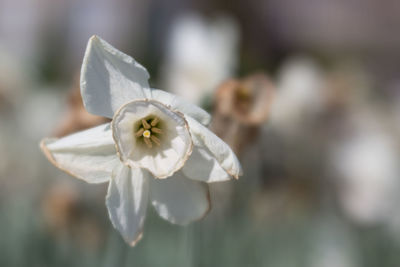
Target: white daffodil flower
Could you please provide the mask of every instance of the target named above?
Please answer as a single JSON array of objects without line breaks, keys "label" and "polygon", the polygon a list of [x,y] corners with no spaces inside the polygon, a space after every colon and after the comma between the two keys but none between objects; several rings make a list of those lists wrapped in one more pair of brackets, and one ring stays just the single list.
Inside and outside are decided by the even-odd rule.
[{"label": "white daffodil flower", "polygon": [[206,127],[210,121],[210,115],[199,107],[190,104],[181,98],[160,90],[150,88],[148,83],[149,75],[146,69],[129,56],[119,51],[97,36],[93,36],[89,41],[83,62],[81,73],[81,91],[85,109],[94,114],[112,118],[112,122],[108,123],[58,139],[44,139],[41,144],[41,148],[49,160],[60,169],[89,183],[101,183],[109,181],[106,203],[111,221],[115,228],[119,230],[126,242],[133,246],[141,239],[148,202],[150,201],[160,216],[172,223],[184,225],[203,217],[210,209],[209,191],[206,183],[224,181],[241,176],[241,168],[238,160],[230,148]]},{"label": "white daffodil flower", "polygon": [[193,14],[186,14],[177,18],[172,25],[166,52],[166,56],[162,65],[161,72],[161,78],[166,89],[171,92],[175,93],[196,104],[203,102],[205,98],[210,96],[215,90],[219,84],[233,75],[237,67],[238,59],[238,45],[240,37],[239,28],[235,20],[228,16],[218,16],[213,20],[209,20],[195,13]]},{"label": "white daffodil flower", "polygon": [[270,119],[269,122],[273,128],[286,135],[291,135],[296,134],[303,129],[312,118],[321,111],[323,104],[323,94],[324,76],[319,67],[313,60],[305,57],[296,57],[286,62],[280,70],[277,85],[277,92],[271,107]]}]

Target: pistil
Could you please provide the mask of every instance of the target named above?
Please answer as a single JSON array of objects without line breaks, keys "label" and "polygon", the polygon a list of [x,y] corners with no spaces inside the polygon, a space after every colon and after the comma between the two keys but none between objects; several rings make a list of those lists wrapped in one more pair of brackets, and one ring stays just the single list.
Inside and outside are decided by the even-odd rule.
[{"label": "pistil", "polygon": [[150,138],[151,136],[151,132],[149,130],[145,130],[143,133],[143,137],[146,138]]}]

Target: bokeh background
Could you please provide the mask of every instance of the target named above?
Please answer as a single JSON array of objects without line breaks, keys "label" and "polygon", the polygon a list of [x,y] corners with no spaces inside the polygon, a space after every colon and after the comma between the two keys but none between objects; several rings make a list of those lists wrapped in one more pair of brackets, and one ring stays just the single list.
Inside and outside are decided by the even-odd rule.
[{"label": "bokeh background", "polygon": [[[361,0],[339,1],[297,0],[200,1],[188,0],[157,1],[99,0],[0,0],[0,266],[240,266],[300,266],[315,267],[400,266],[400,52],[400,2],[393,0]],[[104,122],[103,118],[91,116],[82,109],[79,93],[79,71],[87,41],[93,34],[97,34],[147,67],[151,75],[151,85],[180,95],[210,111],[215,116],[211,128],[235,149],[242,163],[245,173],[239,180],[211,185],[213,210],[205,219],[185,227],[174,226],[162,220],[150,208],[142,241],[134,249],[127,246],[109,221],[104,203],[107,185],[89,185],[57,170],[41,154],[38,143],[44,136],[61,136]]]}]

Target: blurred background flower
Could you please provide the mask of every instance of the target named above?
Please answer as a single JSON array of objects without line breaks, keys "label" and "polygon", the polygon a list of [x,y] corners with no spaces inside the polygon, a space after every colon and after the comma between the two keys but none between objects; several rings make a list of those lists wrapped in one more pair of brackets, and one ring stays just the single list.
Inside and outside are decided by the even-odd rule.
[{"label": "blurred background flower", "polygon": [[[400,107],[399,44],[400,4],[393,0],[316,1],[312,0],[187,1],[63,0],[0,0],[0,266],[166,266],[282,266],[397,266],[400,260],[400,213],[397,208],[400,185],[399,159]],[[211,189],[213,209],[207,218],[185,228],[178,228],[163,221],[150,211],[147,217],[145,238],[133,249],[129,249],[111,226],[104,205],[105,185],[90,186],[59,172],[41,155],[37,144],[41,137],[55,134],[59,136],[100,123],[102,118],[82,114],[75,78],[80,68],[86,42],[94,33],[99,35],[146,66],[153,78],[151,86],[173,92],[201,105],[213,114],[212,128],[239,153],[245,175],[235,183],[217,184]]]},{"label": "blurred background flower", "polygon": [[204,17],[198,14],[189,14],[178,17],[172,24],[168,41],[165,46],[166,48],[165,60],[161,70],[161,83],[165,89],[182,96],[193,103],[200,104],[210,98],[213,92],[219,83],[232,76],[237,67],[238,55],[238,51],[239,31],[237,23],[233,18],[226,16],[218,16],[212,20],[208,20]]}]

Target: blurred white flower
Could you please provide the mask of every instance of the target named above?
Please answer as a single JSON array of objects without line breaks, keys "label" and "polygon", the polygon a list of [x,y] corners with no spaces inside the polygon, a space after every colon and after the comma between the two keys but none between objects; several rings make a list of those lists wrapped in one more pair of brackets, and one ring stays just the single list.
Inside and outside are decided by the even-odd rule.
[{"label": "blurred white flower", "polygon": [[[11,107],[17,105],[21,102],[24,95],[26,93],[24,89],[28,87],[27,84],[30,80],[31,71],[29,67],[29,64],[25,64],[21,58],[21,57],[16,55],[12,53],[12,50],[4,48],[2,43],[0,43],[0,112],[4,112],[4,108],[11,103]],[[5,109],[9,112],[8,108]]]},{"label": "blurred white flower", "polygon": [[280,71],[277,83],[277,92],[271,108],[270,122],[273,127],[285,132],[290,133],[294,132],[299,128],[305,127],[304,122],[310,119],[314,114],[320,110],[323,101],[322,88],[323,83],[322,74],[317,65],[311,59],[300,57],[292,59],[284,64]]},{"label": "blurred white flower", "polygon": [[239,38],[239,31],[236,23],[231,17],[220,17],[211,22],[207,21],[199,15],[187,15],[177,19],[172,28],[169,44],[166,57],[162,71],[162,78],[167,90],[182,96],[194,103],[199,104],[207,95],[211,94],[222,81],[232,76],[237,64],[237,49]]},{"label": "blurred white flower", "polygon": [[208,187],[204,182],[224,181],[240,175],[241,169],[239,162],[230,147],[205,127],[211,119],[208,113],[178,97],[160,90],[150,88],[148,83],[149,75],[146,69],[129,56],[119,51],[98,37],[94,36],[89,40],[83,63],[81,74],[81,89],[84,105],[89,112],[114,119],[110,122],[60,139],[43,139],[41,146],[48,159],[57,167],[89,183],[100,183],[110,181],[106,201],[110,218],[115,228],[119,230],[127,243],[134,245],[141,238],[143,225],[149,200],[162,218],[177,224],[186,224],[204,216],[210,208]]},{"label": "blurred white flower", "polygon": [[394,138],[375,123],[357,116],[353,124],[353,130],[347,138],[339,143],[334,150],[332,159],[332,163],[338,175],[339,191],[339,200],[346,214],[355,222],[366,225],[389,222],[397,210],[400,170],[398,166],[399,156]]}]

